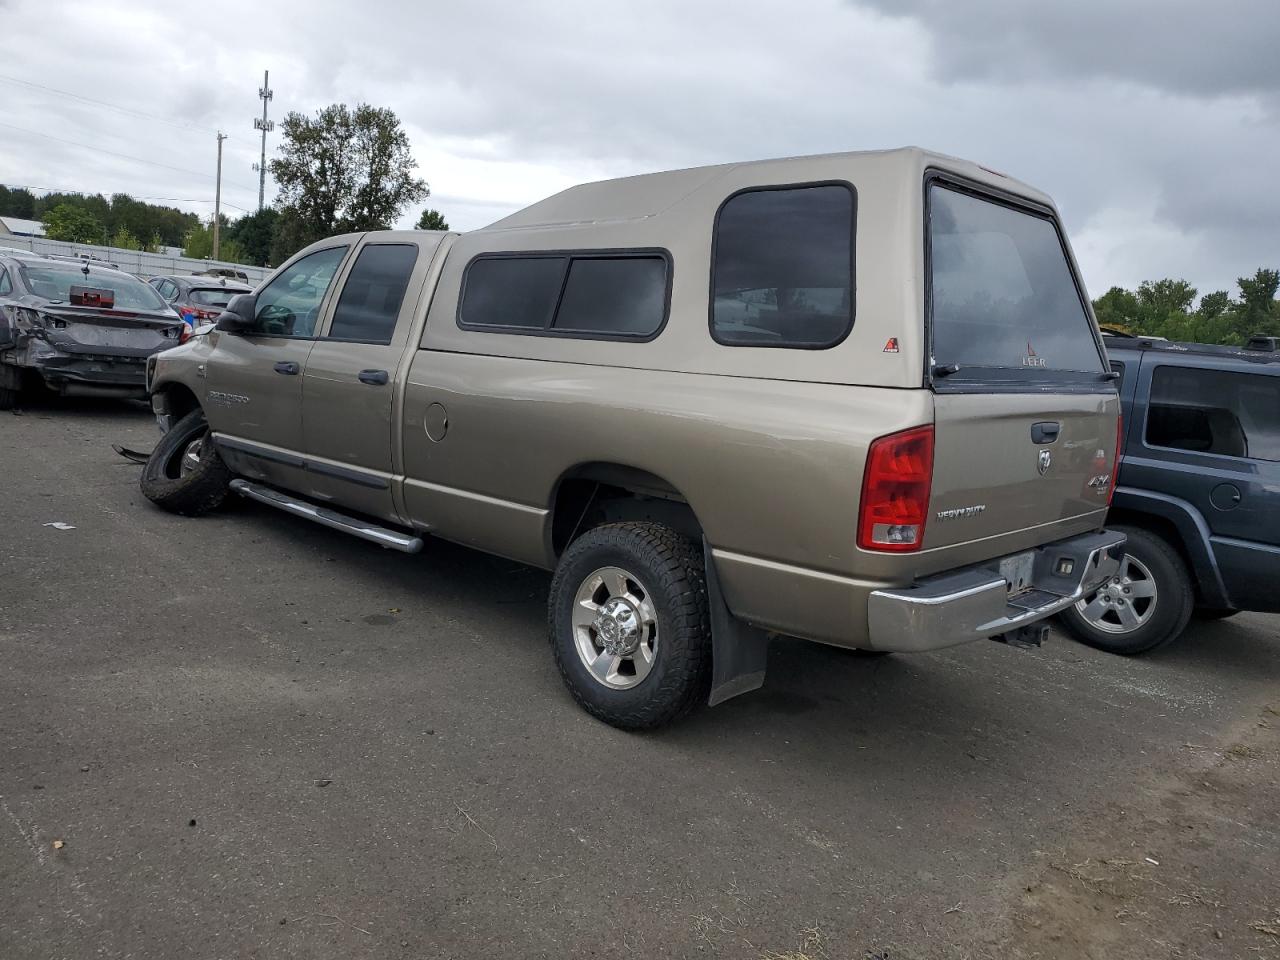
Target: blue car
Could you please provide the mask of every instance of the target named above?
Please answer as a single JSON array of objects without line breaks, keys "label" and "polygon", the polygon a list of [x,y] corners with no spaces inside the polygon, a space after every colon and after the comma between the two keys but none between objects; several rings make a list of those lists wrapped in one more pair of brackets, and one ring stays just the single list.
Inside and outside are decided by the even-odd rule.
[{"label": "blue car", "polygon": [[1114,334],[1103,337],[1113,369],[1118,375],[1124,422],[1121,466],[1107,526],[1129,537],[1120,573],[1060,616],[1063,626],[1083,643],[1118,654],[1138,654],[1158,647],[1178,637],[1193,616],[1216,620],[1244,610],[1280,613],[1280,338],[1257,336],[1244,347],[1212,346]]}]

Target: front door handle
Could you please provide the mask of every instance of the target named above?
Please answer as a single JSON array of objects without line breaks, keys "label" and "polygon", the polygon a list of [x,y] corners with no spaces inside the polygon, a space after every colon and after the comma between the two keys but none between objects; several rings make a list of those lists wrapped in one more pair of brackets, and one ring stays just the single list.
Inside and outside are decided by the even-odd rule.
[{"label": "front door handle", "polygon": [[375,369],[367,369],[358,372],[358,378],[361,382],[372,385],[384,385],[388,383],[389,379],[388,371]]},{"label": "front door handle", "polygon": [[1060,423],[1051,421],[1032,423],[1031,430],[1031,437],[1034,443],[1039,444],[1049,444],[1055,442],[1059,436],[1060,428]]},{"label": "front door handle", "polygon": [[274,371],[284,375],[297,375],[300,371],[300,367],[298,363],[294,362],[281,361],[274,364]]}]

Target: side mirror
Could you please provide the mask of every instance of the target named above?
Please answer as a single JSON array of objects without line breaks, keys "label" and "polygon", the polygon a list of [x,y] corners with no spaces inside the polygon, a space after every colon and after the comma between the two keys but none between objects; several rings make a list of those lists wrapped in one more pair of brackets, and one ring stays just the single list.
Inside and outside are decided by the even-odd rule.
[{"label": "side mirror", "polygon": [[238,294],[231,298],[224,310],[217,319],[216,326],[218,330],[233,334],[246,332],[254,327],[257,310],[257,304],[255,294]]}]

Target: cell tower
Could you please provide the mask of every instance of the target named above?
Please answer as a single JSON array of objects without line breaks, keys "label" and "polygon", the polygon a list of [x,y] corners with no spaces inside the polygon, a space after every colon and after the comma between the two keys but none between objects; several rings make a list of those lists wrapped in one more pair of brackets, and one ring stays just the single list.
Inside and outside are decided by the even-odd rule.
[{"label": "cell tower", "polygon": [[269,71],[264,71],[264,82],[258,94],[263,103],[262,118],[254,118],[254,128],[261,131],[261,151],[260,162],[253,165],[253,169],[259,173],[259,185],[258,212],[264,208],[265,179],[266,171],[265,156],[266,134],[274,129],[274,122],[268,119],[268,104],[273,96],[273,92],[268,85]]}]

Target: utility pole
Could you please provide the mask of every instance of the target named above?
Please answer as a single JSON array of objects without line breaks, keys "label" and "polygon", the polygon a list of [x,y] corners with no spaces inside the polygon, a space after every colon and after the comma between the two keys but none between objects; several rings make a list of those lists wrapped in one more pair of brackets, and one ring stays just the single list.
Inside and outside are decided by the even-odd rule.
[{"label": "utility pole", "polygon": [[268,85],[269,71],[264,71],[264,82],[258,94],[263,103],[261,119],[255,118],[253,127],[261,131],[261,149],[260,162],[253,167],[259,174],[259,186],[258,211],[262,210],[264,206],[265,178],[266,171],[265,162],[265,150],[266,136],[274,127],[274,122],[268,119],[268,102],[273,98],[273,92]]},{"label": "utility pole", "polygon": [[220,249],[220,206],[221,184],[222,150],[222,142],[228,137],[219,131],[217,135],[217,169],[214,220],[213,218],[212,259],[218,260]]}]

